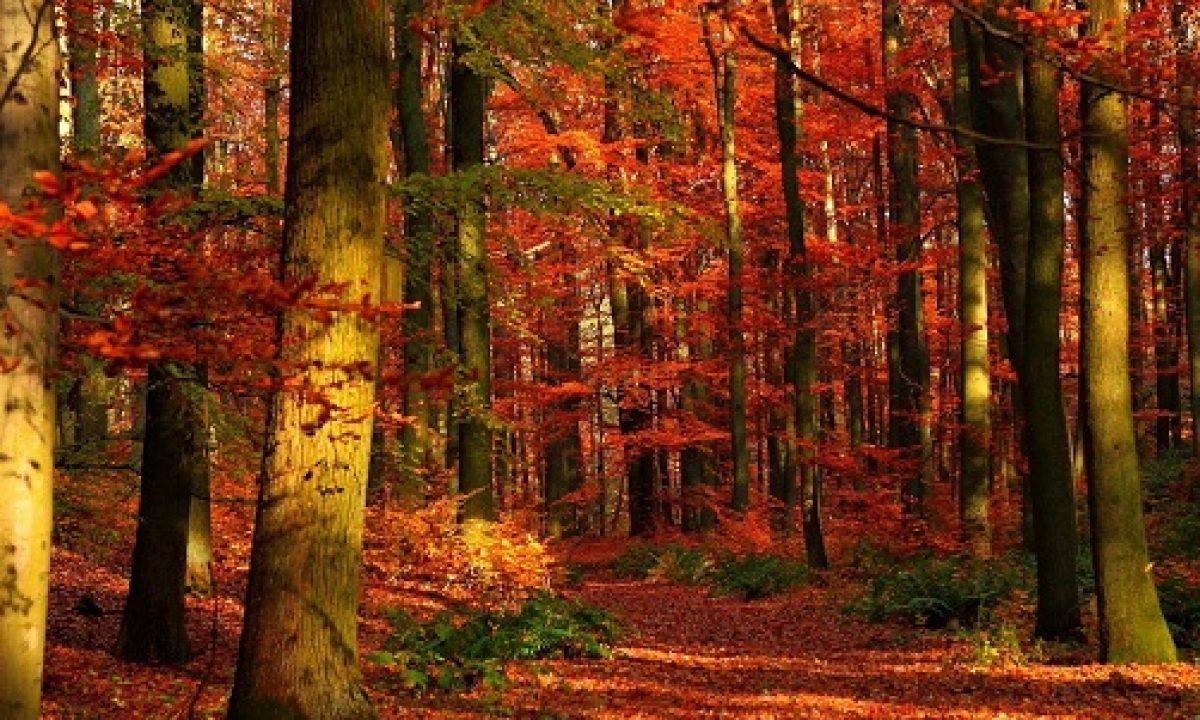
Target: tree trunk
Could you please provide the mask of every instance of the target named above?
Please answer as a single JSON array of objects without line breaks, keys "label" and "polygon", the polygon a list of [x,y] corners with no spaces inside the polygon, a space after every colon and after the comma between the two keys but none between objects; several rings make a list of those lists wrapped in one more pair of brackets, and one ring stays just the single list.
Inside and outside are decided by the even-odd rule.
[{"label": "tree trunk", "polygon": [[1196,81],[1195,53],[1197,46],[1195,29],[1189,27],[1185,9],[1191,4],[1178,0],[1174,6],[1173,17],[1179,50],[1177,74],[1179,108],[1178,112],[1177,129],[1180,152],[1181,215],[1183,224],[1186,272],[1185,285],[1186,325],[1190,382],[1190,410],[1192,422],[1192,457],[1200,457],[1200,180],[1197,169],[1200,158],[1200,149],[1197,144]]},{"label": "tree trunk", "polygon": [[[1062,392],[1060,361],[1060,315],[1065,234],[1065,193],[1058,104],[1060,88],[1059,72],[1048,63],[1030,56],[1026,66],[1025,105],[1027,138],[1034,143],[1053,146],[1054,150],[1030,150],[1027,159],[1030,206],[1025,334],[1026,358],[1019,385],[1023,389],[1029,469],[1028,488],[1034,527],[1034,541],[1038,580],[1036,634],[1053,641],[1074,638],[1080,634],[1080,601],[1076,570],[1077,543],[1076,512],[1069,434]],[[1030,0],[1029,8],[1036,13],[1051,10],[1051,0]]]},{"label": "tree trunk", "polygon": [[[483,197],[471,197],[457,211],[457,272],[459,351],[464,386],[462,392],[463,406],[459,408],[458,433],[459,492],[464,496],[462,515],[464,520],[491,520],[496,517],[492,486],[491,376],[490,319],[489,315],[488,264]],[[472,172],[481,168],[484,158],[484,127],[486,94],[484,78],[466,64],[464,58],[467,48],[456,42],[450,80],[451,104],[452,159],[455,171]]]},{"label": "tree trunk", "polygon": [[[931,449],[928,423],[929,381],[929,359],[924,327],[921,271],[916,267],[921,255],[921,223],[917,177],[917,137],[914,129],[895,122],[888,122],[888,165],[891,181],[888,205],[890,225],[895,237],[897,263],[911,266],[900,272],[895,303],[898,320],[891,339],[893,348],[889,358],[889,383],[891,398],[889,434],[890,446],[904,452],[907,463],[901,495],[906,512],[915,516],[922,516],[931,473]],[[884,70],[889,79],[899,72],[897,60],[904,36],[899,0],[883,0]],[[908,117],[916,110],[917,100],[909,92],[889,86],[885,100],[888,111],[895,116]]]},{"label": "tree trunk", "polygon": [[[39,715],[46,622],[52,523],[52,490],[56,412],[53,375],[57,349],[57,256],[43,238],[24,238],[6,235],[12,244],[0,257],[0,297],[4,298],[2,309],[17,331],[0,334],[0,356],[17,365],[0,374],[0,396],[5,398],[0,426],[0,517],[0,563],[5,569],[0,585],[0,696],[0,716],[13,720],[35,720]],[[1,0],[0,5],[0,85],[13,91],[0,101],[0,202],[19,212],[33,172],[59,170],[58,123],[59,44],[54,40],[54,3]],[[12,292],[16,280],[33,281],[20,292]]]},{"label": "tree trunk", "polygon": [[[984,229],[984,196],[977,176],[978,168],[974,142],[958,134],[957,222],[958,226],[960,285],[962,416],[960,463],[959,509],[964,542],[975,557],[987,558],[991,555],[990,507],[991,445],[990,416],[990,360],[988,344],[987,262],[987,239]],[[954,90],[953,113],[955,124],[970,125],[970,87],[965,20],[957,14],[952,21]]]},{"label": "tree trunk", "polygon": [[[281,390],[272,400],[252,553],[245,622],[228,717],[235,720],[264,718],[342,720],[376,717],[361,681],[357,655],[357,616],[364,514],[379,333],[376,325],[356,313],[340,312],[324,323],[295,307],[282,313],[279,356],[283,368],[296,368],[294,380],[320,394]],[[283,276],[290,282],[313,276],[321,283],[345,285],[345,302],[379,298],[387,194],[389,91],[388,7],[369,0],[335,3],[299,0],[293,3],[290,131],[285,198],[288,209],[284,232]]]},{"label": "tree trunk", "polygon": [[[1128,166],[1128,125],[1125,96],[1085,83],[1083,95],[1082,310],[1084,393],[1087,415],[1087,467],[1090,484],[1089,500],[1103,658],[1107,663],[1175,661],[1175,648],[1160,608],[1147,551],[1142,504],[1142,496],[1131,404],[1128,349],[1129,311],[1127,176]],[[1092,0],[1087,24],[1088,34],[1118,57],[1123,53],[1126,16],[1124,0]],[[1091,71],[1103,77],[1108,73],[1100,66]]]},{"label": "tree trunk", "polygon": [[[196,365],[160,362],[151,367],[147,381],[139,511],[130,583],[115,652],[125,660],[149,663],[182,663],[190,657],[184,600],[187,585],[189,524],[194,491],[208,488],[207,434],[209,430],[205,408],[203,371]],[[145,136],[156,155],[180,149],[198,134],[203,101],[202,62],[196,55],[201,47],[202,7],[196,0],[150,0],[143,3]],[[203,155],[195,154],[173,166],[155,185],[154,191],[187,193],[198,188],[203,178]],[[197,580],[207,586],[206,569]]]}]

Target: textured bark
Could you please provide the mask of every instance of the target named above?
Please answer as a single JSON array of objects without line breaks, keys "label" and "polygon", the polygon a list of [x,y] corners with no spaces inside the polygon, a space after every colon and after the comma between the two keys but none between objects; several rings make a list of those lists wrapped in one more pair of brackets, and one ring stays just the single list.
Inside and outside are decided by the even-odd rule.
[{"label": "textured bark", "polygon": [[[992,554],[989,513],[991,468],[990,389],[991,376],[988,343],[987,268],[987,238],[983,228],[985,213],[983,191],[978,179],[978,166],[975,143],[960,135],[956,137],[958,149],[957,180],[959,263],[959,311],[962,324],[961,365],[962,429],[960,433],[960,474],[959,507],[963,539],[974,556],[985,558]],[[957,14],[952,22],[954,92],[953,111],[955,124],[970,126],[970,85],[965,20]]]},{"label": "textured bark", "polygon": [[[184,601],[188,572],[187,549],[193,490],[208,487],[207,437],[208,427],[204,406],[202,371],[193,365],[159,363],[151,367],[147,385],[139,509],[130,584],[115,652],[124,659],[149,663],[182,663],[190,657]],[[202,64],[195,54],[200,52],[201,6],[196,0],[152,0],[143,3],[145,135],[156,156],[181,148],[197,134],[202,107]],[[155,185],[153,191],[185,193],[198,187],[203,177],[203,159],[198,153],[173,166]]]},{"label": "textured bark", "polygon": [[280,170],[281,144],[279,119],[282,84],[277,68],[280,62],[281,50],[278,35],[277,10],[275,0],[263,0],[263,41],[269,69],[263,88],[264,98],[264,114],[263,119],[265,180],[267,193],[273,197],[281,193]]},{"label": "textured bark", "polygon": [[[905,509],[910,515],[922,515],[932,473],[930,431],[928,425],[929,381],[929,358],[924,326],[921,271],[914,266],[900,272],[895,304],[898,320],[889,343],[889,386],[891,397],[889,429],[889,446],[904,451],[911,465],[900,490]],[[890,226],[894,239],[898,263],[916,265],[921,255],[921,236],[919,194],[917,183],[917,137],[914,129],[895,122],[888,122],[887,162],[891,181],[888,203]],[[899,70],[897,60],[904,38],[900,1],[883,0],[883,33],[884,71],[890,80]],[[885,103],[890,114],[906,118],[916,111],[917,100],[909,92],[893,87],[887,89]]]},{"label": "textured bark", "polygon": [[[358,670],[356,631],[366,483],[368,470],[379,328],[358,314],[340,312],[324,323],[299,308],[282,313],[280,355],[283,367],[296,367],[299,381],[320,393],[280,392],[272,399],[251,560],[244,628],[228,717],[235,720],[267,718],[337,720],[375,717]],[[290,132],[287,169],[283,269],[286,280],[314,277],[321,283],[344,284],[347,301],[379,297],[386,209],[390,67],[387,5],[369,0],[333,3],[303,0],[293,3]]]},{"label": "textured bark", "polygon": [[71,147],[77,159],[95,160],[101,146],[101,100],[96,72],[97,50],[97,39],[94,34],[97,29],[97,18],[90,7],[69,6],[68,11],[68,55],[73,103],[71,107],[72,128]]},{"label": "textured bark", "polygon": [[[457,293],[460,366],[464,376],[462,392],[463,404],[458,410],[458,464],[459,492],[465,497],[461,512],[465,520],[490,520],[496,517],[492,485],[493,435],[490,425],[491,389],[491,366],[488,265],[483,198],[475,197],[468,200],[459,208],[457,218]],[[452,160],[456,171],[470,171],[483,165],[484,154],[484,125],[486,94],[484,78],[462,61],[466,48],[455,43],[453,66],[451,72]]]},{"label": "textured bark", "polygon": [[[1128,126],[1126,97],[1086,83],[1083,94],[1082,311],[1084,394],[1087,417],[1086,459],[1102,655],[1106,663],[1175,661],[1175,648],[1160,608],[1147,551],[1132,406],[1128,356],[1129,312],[1127,173],[1128,169]],[[1087,32],[1118,57],[1123,50],[1126,15],[1124,0],[1092,0]],[[1098,66],[1091,71],[1103,77],[1107,70]]]},{"label": "textured bark", "polygon": [[[55,433],[55,394],[51,376],[56,360],[57,256],[42,238],[12,238],[12,249],[0,255],[0,310],[17,330],[0,334],[0,357],[16,366],[0,375],[0,397],[5,398],[0,425],[0,579],[0,716],[13,720],[34,720],[39,717],[47,607],[52,518],[52,481]],[[12,208],[19,208],[34,171],[58,172],[58,45],[53,35],[54,8],[51,2],[4,0],[0,2],[0,88],[5,88],[0,104],[0,201]],[[36,283],[16,294],[12,290],[18,277]]]},{"label": "textured bark", "polygon": [[[1074,638],[1080,634],[1080,595],[1075,571],[1077,551],[1076,509],[1069,434],[1062,391],[1060,362],[1060,316],[1065,235],[1065,190],[1061,150],[1029,150],[1028,171],[1030,206],[1025,334],[1026,360],[1021,380],[1026,418],[1029,471],[1028,488],[1034,527],[1034,542],[1038,580],[1036,632],[1040,638],[1055,640]],[[1058,147],[1061,135],[1058,105],[1060,88],[1058,72],[1046,62],[1031,57],[1027,60],[1025,94],[1026,134],[1032,143]],[[1031,0],[1028,7],[1037,13],[1052,9],[1050,0]]]}]

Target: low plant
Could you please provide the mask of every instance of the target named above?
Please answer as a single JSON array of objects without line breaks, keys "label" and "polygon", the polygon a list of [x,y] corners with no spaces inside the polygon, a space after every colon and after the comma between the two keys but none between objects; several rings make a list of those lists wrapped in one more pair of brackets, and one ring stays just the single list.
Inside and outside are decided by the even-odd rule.
[{"label": "low plant", "polygon": [[848,606],[848,610],[865,615],[870,621],[899,620],[930,628],[944,628],[950,626],[973,628],[997,605],[1026,582],[1018,566],[1004,561],[985,562],[964,556],[939,557],[927,552],[913,557],[907,564],[881,568],[870,578],[866,592]]},{"label": "low plant", "polygon": [[560,658],[606,658],[611,656],[611,647],[620,631],[615,619],[605,611],[577,600],[571,600],[546,592],[540,592],[523,601],[515,610],[472,610],[453,608],[442,611],[429,621],[421,622],[402,609],[390,612],[393,630],[382,651],[371,654],[369,660],[394,668],[407,687],[418,693],[433,689],[448,691],[466,689],[482,683],[492,687],[502,687],[508,683],[503,664],[509,661]]},{"label": "low plant", "polygon": [[1200,587],[1178,574],[1173,574],[1160,581],[1157,586],[1160,605],[1177,647],[1193,649],[1200,649]]},{"label": "low plant", "polygon": [[645,543],[628,545],[611,564],[611,571],[618,576],[637,579],[646,579],[659,561],[661,548]]},{"label": "low plant", "polygon": [[809,578],[809,570],[806,564],[791,558],[767,553],[753,553],[740,556],[728,555],[717,564],[712,574],[711,581],[714,593],[726,595],[737,595],[748,600],[765,598],[805,584]]},{"label": "low plant", "polygon": [[656,562],[649,572],[649,576],[657,579],[686,584],[699,584],[707,581],[713,568],[711,559],[702,551],[677,545],[667,545],[659,554]]}]

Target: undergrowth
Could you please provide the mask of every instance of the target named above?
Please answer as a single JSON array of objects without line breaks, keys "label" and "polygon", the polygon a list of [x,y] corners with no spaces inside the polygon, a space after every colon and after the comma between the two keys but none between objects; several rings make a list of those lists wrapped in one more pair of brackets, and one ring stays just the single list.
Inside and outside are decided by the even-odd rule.
[{"label": "undergrowth", "polygon": [[728,552],[709,552],[672,543],[664,545],[639,544],[629,546],[611,565],[612,572],[620,576],[641,579],[651,579],[688,584],[708,585],[713,595],[735,595],[747,600],[766,598],[806,584],[809,577],[808,567],[802,562],[780,555],[768,553],[752,553],[741,555]]},{"label": "undergrowth", "polygon": [[371,654],[368,659],[393,669],[406,687],[418,693],[434,689],[448,691],[468,689],[482,683],[495,689],[508,684],[504,663],[511,661],[562,658],[608,658],[620,630],[614,618],[605,611],[577,600],[569,600],[545,591],[525,599],[515,610],[489,610],[458,608],[444,610],[428,621],[420,622],[403,609],[390,612],[393,630],[382,651]]}]

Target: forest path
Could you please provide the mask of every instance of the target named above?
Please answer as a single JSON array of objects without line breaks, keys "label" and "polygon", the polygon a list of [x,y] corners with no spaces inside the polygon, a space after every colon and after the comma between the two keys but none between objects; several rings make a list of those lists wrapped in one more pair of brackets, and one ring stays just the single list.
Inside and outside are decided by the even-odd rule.
[{"label": "forest path", "polygon": [[710,597],[702,587],[600,578],[583,584],[581,596],[616,613],[631,630],[610,661],[566,661],[551,663],[549,672],[521,679],[499,702],[510,716],[537,718],[1184,718],[1200,718],[1200,676],[1195,665],[1169,668],[1115,668],[1097,665],[1039,665],[985,668],[971,664],[971,640],[949,633],[917,632],[887,625],[869,625],[840,613],[845,594],[825,588],[806,588],[779,598],[752,602]]}]

